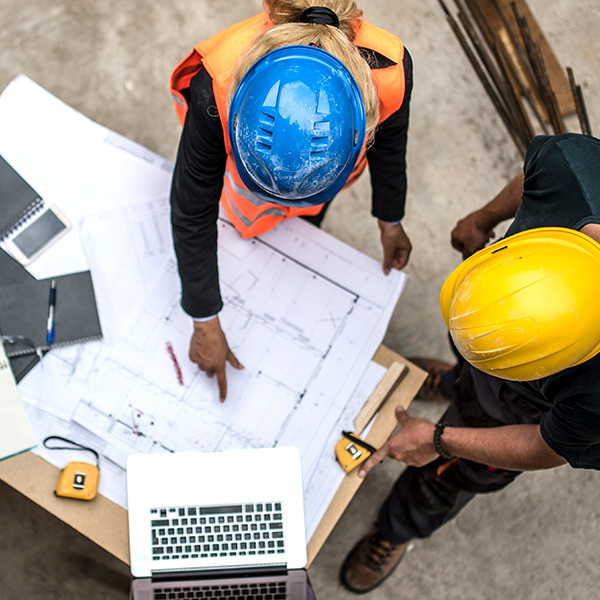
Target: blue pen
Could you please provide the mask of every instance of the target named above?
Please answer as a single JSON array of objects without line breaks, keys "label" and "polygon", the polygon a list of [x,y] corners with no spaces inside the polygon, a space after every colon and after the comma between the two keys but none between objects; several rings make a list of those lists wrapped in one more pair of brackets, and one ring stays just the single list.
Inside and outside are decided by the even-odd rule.
[{"label": "blue pen", "polygon": [[47,326],[47,346],[49,347],[53,343],[55,335],[55,317],[56,293],[56,281],[53,279],[51,283],[49,298],[49,308]]}]

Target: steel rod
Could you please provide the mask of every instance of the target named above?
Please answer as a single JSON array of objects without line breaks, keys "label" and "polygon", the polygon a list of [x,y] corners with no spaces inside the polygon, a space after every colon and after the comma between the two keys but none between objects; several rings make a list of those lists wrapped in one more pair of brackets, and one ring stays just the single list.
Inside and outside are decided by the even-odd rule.
[{"label": "steel rod", "polygon": [[[534,128],[522,102],[521,97],[525,98],[543,133],[549,133],[544,120],[537,107],[540,100],[535,101],[530,91],[522,80],[521,75],[517,72],[517,68],[508,52],[504,42],[491,25],[478,0],[467,0],[467,3],[476,16],[476,20],[480,28],[487,31],[486,39],[491,40],[490,45],[495,55],[496,60],[520,108],[526,130],[530,132],[532,138],[534,134]],[[502,23],[509,37],[510,42],[521,59],[524,77],[532,84],[533,80],[527,60],[524,56],[524,51],[513,32],[508,21],[497,0],[493,0],[495,8],[501,17]],[[516,84],[518,91],[513,88],[512,81]]]},{"label": "steel rod", "polygon": [[507,115],[505,110],[497,96],[485,73],[478,62],[464,35],[443,1],[444,0],[438,0],[446,15],[447,20],[456,36],[468,59],[471,63],[482,83],[486,92],[492,101],[499,115],[516,145],[521,155],[525,156],[525,149],[520,139],[514,134],[510,120]]},{"label": "steel rod", "polygon": [[576,110],[580,125],[581,132],[586,135],[592,135],[586,108],[581,87],[576,84],[572,68],[567,66],[567,73],[571,90],[575,104]]},{"label": "steel rod", "polygon": [[[500,101],[503,102],[507,117],[511,124],[514,134],[519,137],[523,145],[527,146],[531,139],[524,130],[522,120],[519,119],[518,108],[514,100],[510,96],[505,82],[489,54],[484,47],[472,23],[467,16],[465,12],[461,9],[458,15],[460,21],[465,31],[483,66],[487,71],[489,78],[496,88]],[[458,5],[460,0],[456,0]]]}]

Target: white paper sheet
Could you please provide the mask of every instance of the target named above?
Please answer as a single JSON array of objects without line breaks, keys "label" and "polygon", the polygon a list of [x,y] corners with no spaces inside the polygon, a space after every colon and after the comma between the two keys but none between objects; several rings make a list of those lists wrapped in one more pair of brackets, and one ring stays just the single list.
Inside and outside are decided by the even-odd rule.
[{"label": "white paper sheet", "polygon": [[[186,357],[192,323],[179,306],[180,290],[170,234],[168,196],[171,164],[83,117],[25,78],[17,78],[0,97],[0,149],[43,196],[77,215],[75,245],[49,250],[44,260],[31,268],[34,274],[45,277],[62,272],[64,251],[83,257],[92,274],[105,338],[100,342],[52,350],[18,387],[38,438],[59,434],[93,446],[101,455],[100,492],[125,507],[125,457],[136,452],[199,450],[282,445],[297,445],[302,451],[308,535],[310,539],[343,476],[332,451],[344,427],[348,428],[384,370],[369,362],[380,343],[407,276],[397,272],[384,277],[380,264],[302,220],[287,221],[260,238],[244,241],[224,219],[219,220],[219,266],[225,307],[220,316],[231,347],[245,366],[244,371],[228,370],[228,400],[219,404],[216,382],[208,378]],[[39,120],[50,114],[53,126],[37,138],[33,155],[22,144],[22,131],[33,132],[21,112],[34,100]],[[39,453],[56,465],[64,465],[65,456],[40,448]]]}]

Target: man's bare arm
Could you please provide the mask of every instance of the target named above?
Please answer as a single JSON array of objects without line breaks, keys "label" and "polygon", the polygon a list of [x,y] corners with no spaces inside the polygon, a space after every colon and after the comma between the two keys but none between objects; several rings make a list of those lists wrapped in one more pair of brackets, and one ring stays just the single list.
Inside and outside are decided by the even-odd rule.
[{"label": "man's bare arm", "polygon": [[483,248],[489,241],[495,237],[494,228],[503,221],[514,217],[521,203],[524,177],[522,173],[518,173],[502,190],[496,197],[481,208],[475,211],[458,221],[451,234],[451,245],[466,258],[475,252]]}]

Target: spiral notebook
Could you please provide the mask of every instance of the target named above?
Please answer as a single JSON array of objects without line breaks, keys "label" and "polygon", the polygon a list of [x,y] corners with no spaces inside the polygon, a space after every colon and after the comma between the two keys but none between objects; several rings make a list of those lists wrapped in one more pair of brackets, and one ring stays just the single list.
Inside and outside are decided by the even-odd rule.
[{"label": "spiral notebook", "polygon": [[8,358],[26,355],[48,350],[46,337],[49,309],[49,293],[52,280],[56,281],[55,330],[55,336],[52,347],[81,343],[102,338],[102,334],[92,280],[89,270],[48,279],[27,281],[0,286],[0,330]]},{"label": "spiral notebook", "polygon": [[0,241],[24,224],[28,219],[42,208],[44,204],[43,200],[39,195],[0,154]]}]

